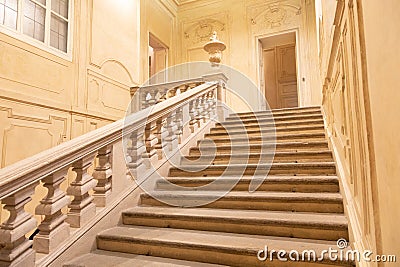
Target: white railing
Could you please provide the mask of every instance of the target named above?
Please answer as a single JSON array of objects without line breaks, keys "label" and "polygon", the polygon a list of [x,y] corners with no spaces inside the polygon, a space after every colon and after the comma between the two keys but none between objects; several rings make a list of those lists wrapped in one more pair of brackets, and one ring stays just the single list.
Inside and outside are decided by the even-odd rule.
[{"label": "white railing", "polygon": [[[227,79],[222,73],[208,77],[210,81],[203,81],[191,89],[169,98],[153,106],[130,115],[125,118],[9,166],[0,170],[0,200],[10,215],[0,226],[0,265],[35,266],[35,259],[38,254],[42,254],[41,259],[48,257],[62,246],[75,230],[84,228],[96,215],[97,207],[108,207],[113,194],[119,194],[117,187],[130,186],[126,183],[121,186],[121,170],[117,175],[112,162],[125,162],[125,157],[129,162],[123,166],[131,170],[133,175],[145,173],[150,167],[150,163],[163,157],[162,150],[165,146],[164,141],[172,148],[188,136],[185,131],[195,134],[199,126],[217,113],[216,100],[217,92]],[[34,209],[34,213],[27,209],[27,205],[35,195],[35,189],[41,183],[47,190],[47,194]],[[64,190],[61,185],[65,183],[67,175],[72,169],[75,178]],[[122,153],[122,134],[129,137],[128,148]],[[26,237],[35,230],[39,231],[31,241]],[[41,215],[42,220],[38,222],[34,215]],[[94,167],[93,172],[87,170]],[[112,158],[118,156],[118,160]]]},{"label": "white railing", "polygon": [[[152,84],[139,87],[131,87],[131,96],[133,99],[132,111],[138,111],[166,100],[174,96],[178,95],[194,88],[208,81],[212,81],[216,78],[215,74],[211,74],[205,75],[199,78],[193,78],[182,80],[174,81],[158,84]],[[219,77],[225,82],[227,78]]]}]

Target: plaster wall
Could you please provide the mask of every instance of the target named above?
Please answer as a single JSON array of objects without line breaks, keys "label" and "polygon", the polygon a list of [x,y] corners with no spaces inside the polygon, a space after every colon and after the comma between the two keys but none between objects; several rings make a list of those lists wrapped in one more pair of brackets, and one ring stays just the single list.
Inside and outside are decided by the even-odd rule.
[{"label": "plaster wall", "polygon": [[376,200],[379,204],[378,214],[380,223],[381,235],[381,242],[380,246],[384,254],[395,254],[400,255],[400,243],[396,236],[400,219],[400,210],[398,204],[400,200],[400,163],[399,159],[400,151],[400,139],[398,133],[400,129],[399,109],[400,90],[399,92],[400,77],[397,72],[400,59],[400,54],[398,49],[400,41],[400,33],[398,25],[400,25],[400,2],[395,0],[378,1],[362,1],[362,8],[364,21],[366,61],[369,95],[371,109],[372,133],[375,156],[377,183],[375,190],[377,191]]}]

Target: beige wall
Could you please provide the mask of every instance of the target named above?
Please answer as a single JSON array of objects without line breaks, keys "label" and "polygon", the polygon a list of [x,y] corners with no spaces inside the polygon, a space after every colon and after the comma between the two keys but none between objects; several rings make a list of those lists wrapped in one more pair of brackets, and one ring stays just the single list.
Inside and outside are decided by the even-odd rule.
[{"label": "beige wall", "polygon": [[[181,52],[178,56],[178,62],[195,61],[200,60],[207,61],[207,55],[201,47],[208,41],[213,30],[217,31],[220,39],[226,43],[227,48],[223,56],[223,63],[233,67],[248,76],[258,86],[260,78],[258,71],[259,60],[262,56],[259,55],[257,39],[268,36],[289,31],[298,31],[299,79],[299,96],[301,105],[317,105],[321,103],[321,95],[317,64],[318,60],[316,49],[317,43],[315,28],[315,9],[313,1],[299,0],[269,1],[253,0],[249,1],[241,0],[217,0],[207,1],[202,0],[181,5],[178,12],[179,18],[180,39],[179,46]],[[256,96],[246,95],[246,91],[241,88],[233,88],[247,100],[254,109],[261,106],[260,101]],[[229,105],[239,111],[247,108],[228,97],[227,101]]]},{"label": "beige wall", "polygon": [[168,48],[167,63],[168,66],[173,66],[176,61],[176,56],[178,53],[176,46],[177,40],[177,5],[171,0],[141,0],[141,14],[140,19],[141,23],[140,30],[140,46],[141,56],[140,61],[141,83],[148,82],[149,76],[148,68],[149,64],[149,53],[148,49],[149,41],[149,35],[150,33],[162,43],[162,45]]},{"label": "beige wall", "polygon": [[140,20],[141,4],[147,12],[141,16],[147,18],[143,24],[142,30],[155,32],[168,46],[173,48],[172,34],[173,30],[173,23],[168,22],[171,16],[161,1],[89,0],[74,0],[73,39],[72,62],[1,33],[0,36],[0,168],[87,132],[102,126],[123,116],[130,99],[129,88],[142,82],[145,78],[142,70],[147,63],[145,54],[141,56],[141,44],[146,42],[141,35]]},{"label": "beige wall", "polygon": [[375,154],[377,181],[376,187],[379,217],[382,240],[382,249],[384,253],[397,253],[398,258],[400,254],[400,243],[396,235],[400,218],[400,162],[399,158],[400,152],[400,140],[399,136],[400,126],[399,112],[400,90],[400,77],[398,73],[400,58],[399,48],[400,40],[400,32],[399,28],[400,22],[400,2],[396,0],[384,0],[382,1],[362,1],[362,8],[364,19],[365,43],[369,96],[371,108],[372,132]]}]

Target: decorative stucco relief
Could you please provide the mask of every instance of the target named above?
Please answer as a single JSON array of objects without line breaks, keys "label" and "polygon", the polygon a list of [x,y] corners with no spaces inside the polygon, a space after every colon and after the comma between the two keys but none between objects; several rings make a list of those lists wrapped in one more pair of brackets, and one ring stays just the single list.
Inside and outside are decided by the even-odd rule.
[{"label": "decorative stucco relief", "polygon": [[260,8],[259,6],[250,8],[248,14],[250,18],[250,22],[252,26],[255,30],[266,29],[271,29],[278,28],[284,26],[289,26],[297,24],[297,22],[301,14],[301,7],[296,5],[291,4],[277,3],[261,6]]},{"label": "decorative stucco relief", "polygon": [[202,19],[202,20],[192,23],[185,28],[184,33],[184,42],[186,42],[188,46],[192,46],[202,44],[208,41],[213,32],[217,31],[220,38],[223,39],[226,26],[224,22],[214,19]]}]

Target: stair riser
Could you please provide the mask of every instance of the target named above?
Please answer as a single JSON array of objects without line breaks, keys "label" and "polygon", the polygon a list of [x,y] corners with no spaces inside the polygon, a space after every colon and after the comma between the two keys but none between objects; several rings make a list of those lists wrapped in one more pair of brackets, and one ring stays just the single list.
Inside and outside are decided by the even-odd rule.
[{"label": "stair riser", "polygon": [[262,118],[281,117],[301,116],[312,115],[321,115],[321,111],[319,110],[317,111],[310,111],[293,113],[272,113],[274,114],[268,113],[256,113],[256,115],[231,115],[225,119],[228,121],[232,121],[242,119],[240,120],[253,119],[258,118],[256,119]]},{"label": "stair riser", "polygon": [[252,131],[245,133],[241,132],[243,131],[237,132],[229,132],[229,135],[227,132],[215,133],[210,134],[212,133],[205,134],[205,138],[211,139],[216,140],[214,139],[235,138],[239,138],[256,137],[267,136],[273,134],[276,136],[294,135],[299,134],[315,134],[320,135],[325,134],[323,127],[315,129],[312,128],[303,130],[284,131],[280,131],[270,132],[261,133],[258,131]]},{"label": "stair riser", "polygon": [[[339,188],[338,184],[334,183],[328,184],[320,184],[322,183],[315,184],[307,184],[273,183],[266,183],[261,184],[257,189],[258,192],[264,191],[279,192],[291,192],[314,193],[318,193],[325,192],[334,193],[339,192]],[[190,188],[194,188],[204,186],[208,183],[195,182],[197,183],[191,183],[175,183],[179,186],[188,188],[184,190],[190,190]],[[213,190],[218,191],[225,190],[231,186],[231,184],[214,184],[208,186],[206,190]],[[170,184],[166,183],[157,183],[157,190],[167,190],[169,191],[174,190],[178,190]],[[231,191],[249,191],[249,183],[238,183]]]},{"label": "stair riser", "polygon": [[123,216],[123,223],[126,225],[130,225],[156,227],[171,228],[195,230],[212,231],[245,234],[260,235],[275,236],[292,237],[310,239],[335,240],[348,237],[348,233],[346,229],[332,229],[332,227],[320,225],[316,227],[299,226],[295,224],[287,224],[280,222],[265,222],[261,223],[256,221],[245,220],[239,221],[229,220],[217,218],[200,218],[196,217],[188,218],[172,218],[167,216],[157,217],[153,217],[139,214],[135,216]]},{"label": "stair riser", "polygon": [[[185,176],[189,177],[206,176],[218,176],[228,172],[232,174],[254,175],[256,172],[261,174],[267,172],[264,170],[258,170],[255,168],[251,168],[247,167],[245,170],[241,169],[231,169],[228,171],[224,168],[216,168],[210,167],[203,170],[194,172],[181,170],[177,169],[171,168],[169,174],[170,177],[180,177]],[[294,166],[292,167],[274,167],[274,164],[268,172],[269,175],[336,175],[336,167],[302,167],[302,168]]]},{"label": "stair riser", "polygon": [[[240,198],[232,199],[223,197],[218,200],[200,207],[207,208],[234,209],[264,210],[277,211],[309,212],[328,213],[343,213],[343,204],[340,202],[329,202],[321,200],[320,202],[302,201],[291,201],[287,199],[282,200],[256,199],[248,199]],[[201,200],[197,199],[190,199],[189,197],[181,198],[166,198],[162,198],[172,205],[185,207],[196,206],[203,202],[204,199]],[[141,195],[141,205],[160,206],[168,206],[168,205],[153,198],[147,195]]]},{"label": "stair riser", "polygon": [[253,127],[257,126],[266,127],[271,127],[275,126],[276,127],[289,125],[294,126],[294,125],[315,124],[323,124],[323,120],[324,119],[321,118],[317,119],[312,119],[296,120],[294,119],[282,121],[260,121],[237,123],[233,124],[217,123],[214,129],[227,128],[234,128]]},{"label": "stair riser", "polygon": [[224,126],[226,127],[218,126],[211,129],[210,128],[210,133],[224,132],[231,131],[242,131],[245,127],[247,130],[264,129],[269,130],[278,128],[278,127],[282,129],[287,128],[291,128],[294,126],[320,126],[324,124],[321,120],[317,120],[315,121],[308,121],[290,122],[271,124],[249,124],[242,126]]},{"label": "stair riser", "polygon": [[261,133],[260,131],[252,130],[247,131],[246,133],[242,131],[230,131],[228,136],[228,132],[210,133],[205,134],[205,138],[215,139],[222,138],[226,138],[230,136],[237,137],[237,138],[251,136],[255,137],[259,137],[263,136],[266,137],[274,135],[277,136],[295,135],[310,134],[314,134],[321,135],[326,133],[322,125],[317,127],[305,127],[301,129],[297,128],[276,128],[275,131],[265,131]]},{"label": "stair riser", "polygon": [[283,114],[294,115],[306,112],[317,112],[321,113],[321,108],[317,107],[297,107],[299,108],[281,109],[271,109],[267,111],[253,111],[236,113],[236,115],[240,116],[257,114],[270,114],[272,113],[274,115]]},{"label": "stair riser", "polygon": [[210,144],[215,143],[219,145],[221,145],[240,144],[246,143],[253,144],[265,143],[273,141],[286,142],[305,142],[318,141],[322,141],[326,140],[325,136],[323,135],[313,135],[303,136],[299,135],[301,136],[287,136],[265,137],[262,138],[258,137],[249,137],[245,139],[241,139],[233,137],[230,139],[214,139],[210,140],[204,139],[197,142],[198,146],[201,143],[205,145],[208,143],[206,142],[212,143]]},{"label": "stair riser", "polygon": [[[298,144],[292,145],[278,144],[275,149],[276,152],[305,152],[325,150],[329,147],[326,143],[320,143],[318,144]],[[205,155],[223,154],[227,154],[232,152],[231,147],[218,147],[216,151],[204,147],[200,154],[200,149],[195,147],[190,149],[190,156],[198,156],[202,154]],[[244,148],[236,147],[232,150],[236,153],[261,153],[262,151],[260,147],[254,146],[249,147],[251,148]],[[272,149],[267,148],[263,148],[264,152]]]},{"label": "stair riser", "polygon": [[250,119],[242,119],[230,120],[215,124],[218,125],[238,125],[254,123],[262,123],[281,122],[290,121],[301,120],[318,119],[322,120],[323,118],[322,114],[318,114],[316,115],[295,116],[287,117],[276,117],[270,118],[272,117],[267,117],[261,118],[263,117],[258,117]]},{"label": "stair riser", "polygon": [[[260,163],[260,155],[256,154],[249,154],[249,156],[237,157],[232,157],[228,154],[224,155],[219,155],[211,157],[206,157],[200,158],[195,156],[191,157],[181,158],[181,164],[184,165],[191,164],[189,163],[195,161],[199,164],[203,163],[206,164],[212,160],[212,164],[229,164],[227,163],[236,164],[242,163],[244,162],[252,164],[256,164]],[[308,154],[298,153],[299,155],[295,153],[289,154],[284,154],[276,153],[274,156],[270,155],[265,155],[261,160],[273,158],[273,162],[278,163],[289,163],[312,162],[333,162],[333,158],[330,153],[318,154]]]},{"label": "stair riser", "polygon": [[[276,259],[270,262],[262,262],[257,259],[257,251],[240,251],[227,249],[219,250],[212,247],[210,248],[191,246],[176,244],[163,243],[156,241],[151,241],[145,242],[141,240],[114,240],[97,238],[97,247],[104,250],[119,252],[153,256],[177,259],[201,262],[220,264],[231,266],[243,267],[244,266],[264,267],[267,265],[273,267],[283,267],[287,266],[300,267],[324,267],[325,265],[319,262],[284,262]],[[350,265],[342,265],[338,264],[335,266],[352,266]]]}]

